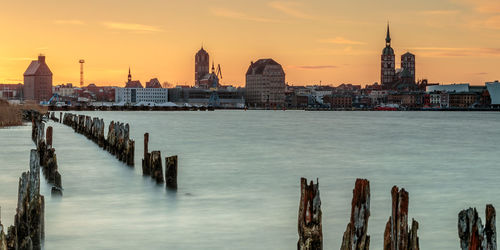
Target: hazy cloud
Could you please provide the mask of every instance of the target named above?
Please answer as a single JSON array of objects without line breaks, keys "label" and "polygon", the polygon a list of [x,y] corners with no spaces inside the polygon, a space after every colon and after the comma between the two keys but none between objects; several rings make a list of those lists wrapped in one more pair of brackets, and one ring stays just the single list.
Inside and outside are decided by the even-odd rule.
[{"label": "hazy cloud", "polygon": [[296,69],[309,70],[316,70],[327,69],[331,69],[338,68],[337,66],[333,65],[291,65],[287,67],[290,68]]},{"label": "hazy cloud", "polygon": [[464,48],[442,47],[417,47],[412,50],[421,51],[419,55],[430,57],[467,57],[490,56],[500,56],[500,48]]},{"label": "hazy cloud", "polygon": [[54,20],[54,23],[56,24],[60,24],[77,25],[83,25],[86,23],[80,20],[72,19],[74,20]]},{"label": "hazy cloud", "polygon": [[294,2],[274,1],[267,4],[272,8],[291,16],[296,18],[305,19],[313,19],[313,17],[301,11],[302,5],[301,3]]},{"label": "hazy cloud", "polygon": [[163,30],[158,27],[154,26],[139,24],[135,23],[131,23],[111,22],[103,22],[102,24],[106,27],[110,29],[126,31],[139,32],[162,32]]},{"label": "hazy cloud", "polygon": [[440,16],[449,15],[455,15],[460,13],[460,10],[425,10],[427,11],[422,11],[418,12],[421,14],[428,15],[436,15]]},{"label": "hazy cloud", "polygon": [[351,40],[341,37],[334,37],[336,38],[323,39],[319,40],[319,42],[326,43],[338,44],[351,45],[361,45],[366,44],[366,43],[358,41]]},{"label": "hazy cloud", "polygon": [[253,16],[249,15],[245,13],[232,10],[223,8],[212,8],[211,11],[213,15],[220,17],[228,18],[232,19],[248,21],[265,22],[279,22],[278,20],[261,17]]},{"label": "hazy cloud", "polygon": [[0,60],[11,61],[30,61],[34,60],[33,58],[23,57],[1,57]]}]

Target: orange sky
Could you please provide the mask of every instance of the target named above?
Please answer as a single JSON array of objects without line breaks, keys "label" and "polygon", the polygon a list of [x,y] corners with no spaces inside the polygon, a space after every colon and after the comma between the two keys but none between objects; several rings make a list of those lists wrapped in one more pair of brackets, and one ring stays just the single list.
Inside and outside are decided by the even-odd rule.
[{"label": "orange sky", "polygon": [[2,38],[0,45],[0,83],[22,83],[22,75],[31,60],[41,53],[46,54],[48,64],[54,74],[54,85],[68,82],[79,83],[79,59],[85,59],[85,84],[118,85],[123,86],[130,66],[133,78],[145,82],[153,77],[176,84],[194,84],[194,55],[202,43],[216,64],[221,64],[223,75],[222,84],[244,85],[245,73],[250,62],[262,58],[273,58],[284,66],[288,84],[333,84],[350,83],[363,85],[380,81],[380,55],[383,47],[387,20],[391,23],[392,46],[395,50],[398,65],[400,55],[407,51],[415,53],[417,62],[417,78],[427,78],[432,82],[450,83],[461,82],[479,84],[500,78],[500,0],[429,0],[411,1],[385,0],[380,1],[364,0],[351,1],[331,0],[290,1],[198,0],[144,0],[30,1],[4,1],[0,10],[0,27]]}]

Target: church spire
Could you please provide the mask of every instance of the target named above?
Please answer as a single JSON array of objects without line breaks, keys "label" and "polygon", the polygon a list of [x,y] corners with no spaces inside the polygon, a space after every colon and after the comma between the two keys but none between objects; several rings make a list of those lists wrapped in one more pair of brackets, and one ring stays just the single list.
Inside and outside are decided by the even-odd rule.
[{"label": "church spire", "polygon": [[131,78],[132,79],[130,67],[129,66],[128,80],[128,82],[131,82]]},{"label": "church spire", "polygon": [[390,46],[391,40],[390,33],[389,22],[387,25],[387,30],[386,41],[386,45],[389,46]]},{"label": "church spire", "polygon": [[214,60],[212,63],[212,73],[216,73],[215,72]]}]

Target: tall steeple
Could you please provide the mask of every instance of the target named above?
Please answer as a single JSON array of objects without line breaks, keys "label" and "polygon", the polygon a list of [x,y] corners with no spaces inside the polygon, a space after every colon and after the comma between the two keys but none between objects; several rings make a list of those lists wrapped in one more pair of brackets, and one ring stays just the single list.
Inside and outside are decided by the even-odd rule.
[{"label": "tall steeple", "polygon": [[129,66],[128,80],[128,82],[131,82],[132,79],[130,67]]},{"label": "tall steeple", "polygon": [[389,22],[387,25],[387,29],[386,42],[386,46],[390,46],[391,40],[390,33]]},{"label": "tall steeple", "polygon": [[212,73],[216,73],[215,72],[214,60],[212,63]]}]

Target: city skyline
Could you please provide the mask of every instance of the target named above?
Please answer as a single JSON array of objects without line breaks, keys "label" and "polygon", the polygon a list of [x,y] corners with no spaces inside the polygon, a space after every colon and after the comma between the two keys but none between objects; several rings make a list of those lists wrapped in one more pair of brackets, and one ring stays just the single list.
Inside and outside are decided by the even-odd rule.
[{"label": "city skyline", "polygon": [[[101,85],[125,85],[129,65],[135,80],[145,81],[155,77],[173,84],[193,84],[194,56],[202,44],[214,60],[221,64],[224,77],[221,83],[244,86],[245,72],[252,61],[262,58],[272,58],[283,64],[288,84],[333,84],[349,83],[365,85],[380,81],[380,53],[383,48],[387,21],[391,23],[392,46],[398,55],[409,51],[417,56],[417,79],[427,78],[432,82],[448,83],[468,82],[475,85],[500,78],[498,71],[500,50],[496,42],[500,37],[500,3],[492,1],[450,0],[437,2],[425,0],[414,4],[389,1],[378,3],[363,0],[350,4],[334,1],[317,1],[313,3],[302,1],[261,1],[228,3],[224,1],[203,2],[194,0],[183,3],[165,3],[155,0],[127,3],[112,0],[104,3],[66,2],[49,1],[45,3],[26,3],[8,2],[2,11],[0,26],[6,38],[0,47],[0,83],[22,83],[22,74],[29,63],[41,53],[45,54],[54,74],[54,85],[70,82],[76,85],[80,80],[78,59],[85,59],[85,84],[94,83]],[[401,62],[396,57],[396,66]]]}]

